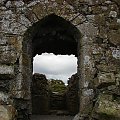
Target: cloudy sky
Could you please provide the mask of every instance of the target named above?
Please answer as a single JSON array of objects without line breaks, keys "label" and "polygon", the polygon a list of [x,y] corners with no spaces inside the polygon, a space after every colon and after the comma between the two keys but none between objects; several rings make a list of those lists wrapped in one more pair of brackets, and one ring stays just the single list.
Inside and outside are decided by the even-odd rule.
[{"label": "cloudy sky", "polygon": [[67,56],[69,55],[57,55],[57,56],[52,53],[48,54],[49,53],[44,53],[41,55],[37,55],[34,57],[33,66],[33,72],[36,73],[40,73],[45,74],[47,78],[61,79],[62,80],[66,83],[67,83],[68,78],[72,76],[71,75],[77,72],[77,58],[73,55]]}]

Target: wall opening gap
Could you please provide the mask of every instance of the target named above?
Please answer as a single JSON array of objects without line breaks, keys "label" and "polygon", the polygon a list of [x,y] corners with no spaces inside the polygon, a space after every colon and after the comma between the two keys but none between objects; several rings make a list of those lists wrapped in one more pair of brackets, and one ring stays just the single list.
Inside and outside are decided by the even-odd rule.
[{"label": "wall opening gap", "polygon": [[67,82],[69,77],[76,73],[77,73],[77,57],[74,56],[76,55],[56,55],[53,53],[43,53],[40,55],[37,54],[33,59],[33,74],[36,73],[45,74],[47,78],[48,79],[63,80],[63,81],[65,84],[65,85],[69,84]]},{"label": "wall opening gap", "polygon": [[[33,87],[35,88],[32,88],[32,102],[33,114],[42,114],[67,115],[75,115],[78,111],[79,102],[77,94],[78,89],[77,87],[78,83],[77,72],[77,57],[74,57],[76,56],[72,54],[70,55],[56,55],[53,53],[43,53],[40,55],[37,54],[33,59]],[[39,110],[37,106],[38,104],[39,102]]]}]

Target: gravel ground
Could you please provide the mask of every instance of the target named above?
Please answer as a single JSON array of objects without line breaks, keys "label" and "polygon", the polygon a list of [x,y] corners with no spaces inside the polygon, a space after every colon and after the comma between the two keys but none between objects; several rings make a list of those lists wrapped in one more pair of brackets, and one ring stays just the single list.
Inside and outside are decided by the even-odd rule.
[{"label": "gravel ground", "polygon": [[63,116],[49,115],[36,115],[38,116],[34,115],[31,117],[31,120],[72,120],[73,118],[73,116]]}]

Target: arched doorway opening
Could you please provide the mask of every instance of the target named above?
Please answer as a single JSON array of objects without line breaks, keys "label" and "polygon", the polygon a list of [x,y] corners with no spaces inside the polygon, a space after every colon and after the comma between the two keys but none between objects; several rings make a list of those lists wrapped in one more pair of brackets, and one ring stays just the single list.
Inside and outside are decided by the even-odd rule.
[{"label": "arched doorway opening", "polygon": [[[42,53],[46,52],[50,53],[54,53],[56,55],[60,54],[61,55],[70,55],[72,54],[76,56],[76,57],[80,56],[78,54],[78,47],[80,43],[79,44],[80,36],[81,36],[79,30],[73,25],[68,21],[54,14],[52,14],[43,18],[43,19],[36,23],[32,25],[33,26],[29,28],[25,34],[25,37],[23,43],[23,49],[25,58],[25,60],[27,56],[28,62],[28,63],[26,67],[28,67],[28,70],[26,74],[30,74],[32,79],[33,65],[33,57],[37,54],[41,55]],[[78,59],[79,61],[79,58]]]},{"label": "arched doorway opening", "polygon": [[40,21],[34,24],[33,26],[35,30],[33,31],[34,33],[34,35],[32,39],[33,52],[33,56],[35,56],[37,52],[37,54],[41,54],[45,52],[64,55],[67,54],[75,54],[73,55],[77,56],[77,42],[76,36],[78,37],[79,34],[77,28],[72,25],[71,23],[60,17],[53,14],[52,14],[48,16],[47,16]]}]

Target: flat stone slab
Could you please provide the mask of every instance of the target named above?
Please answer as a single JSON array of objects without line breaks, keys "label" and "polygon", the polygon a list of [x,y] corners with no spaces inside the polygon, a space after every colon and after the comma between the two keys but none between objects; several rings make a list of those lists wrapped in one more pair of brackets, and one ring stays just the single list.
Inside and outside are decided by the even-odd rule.
[{"label": "flat stone slab", "polygon": [[63,116],[49,115],[32,115],[31,120],[73,120],[74,116]]},{"label": "flat stone slab", "polygon": [[4,79],[8,80],[14,77],[14,66],[2,65],[0,65],[0,79]]}]

